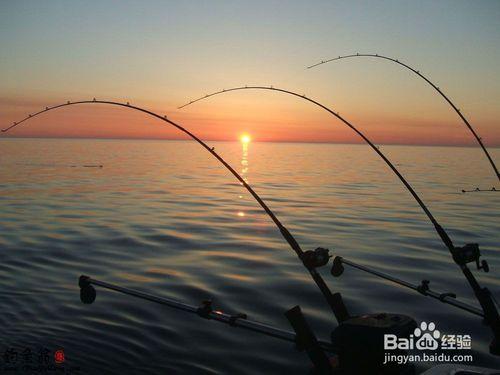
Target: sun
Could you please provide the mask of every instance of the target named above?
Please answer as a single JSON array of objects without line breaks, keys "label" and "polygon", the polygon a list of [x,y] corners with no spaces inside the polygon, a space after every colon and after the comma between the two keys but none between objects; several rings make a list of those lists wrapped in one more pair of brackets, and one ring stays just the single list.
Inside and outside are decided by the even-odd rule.
[{"label": "sun", "polygon": [[241,135],[240,139],[241,143],[246,144],[250,143],[251,139],[250,135],[246,134],[242,134],[244,135]]}]

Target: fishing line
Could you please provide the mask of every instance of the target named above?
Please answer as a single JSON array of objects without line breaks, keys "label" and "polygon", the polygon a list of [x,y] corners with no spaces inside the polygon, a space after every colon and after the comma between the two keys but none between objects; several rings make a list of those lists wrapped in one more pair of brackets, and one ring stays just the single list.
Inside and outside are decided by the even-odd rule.
[{"label": "fishing line", "polygon": [[378,54],[360,54],[360,53],[342,56],[323,61],[307,67],[307,70],[323,64],[334,61],[356,57],[369,57],[378,58],[394,62],[408,69],[423,79],[441,95],[448,103],[458,115],[477,141],[490,163],[492,168],[493,168],[498,180],[500,181],[500,175],[496,165],[487,150],[482,141],[482,138],[478,135],[469,122],[459,109],[455,105],[443,91],[419,71],[396,59]]},{"label": "fishing line", "polygon": [[173,126],[190,137],[202,146],[220,162],[241,183],[260,205],[278,228],[283,237],[301,260],[325,298],[336,318],[338,322],[347,319],[349,315],[341,297],[340,293],[332,293],[317,270],[307,262],[310,258],[312,251],[303,251],[297,241],[284,225],[280,221],[267,205],[243,178],[217,153],[213,147],[209,147],[206,143],[188,130],[164,116],[143,108],[126,103],[114,102],[115,101],[96,100],[95,98],[92,100],[86,100],[73,102],[69,101],[65,103],[51,107],[46,107],[42,110],[33,114],[30,114],[25,118],[2,130],[2,132],[6,132],[20,125],[26,121],[46,112],[68,106],[83,104],[101,104],[118,106],[127,108],[142,112],[159,119]]},{"label": "fishing line", "polygon": [[488,265],[484,260],[480,263],[479,259],[480,255],[479,246],[476,244],[467,244],[462,247],[455,247],[451,239],[445,230],[437,221],[428,208],[413,188],[392,163],[369,138],[348,121],[328,107],[312,99],[300,94],[287,90],[279,88],[262,86],[242,86],[223,90],[211,93],[178,107],[180,109],[197,102],[211,97],[217,95],[234,91],[245,90],[266,90],[279,92],[294,96],[310,102],[323,109],[340,120],[362,138],[384,161],[396,175],[418,203],[433,225],[437,233],[450,252],[455,263],[459,266],[472,289],[484,313],[485,321],[490,325],[495,337],[495,350],[500,350],[500,316],[492,298],[491,292],[486,288],[481,287],[469,268],[468,269],[467,264],[475,261],[478,269],[483,269],[486,273],[488,270]]}]

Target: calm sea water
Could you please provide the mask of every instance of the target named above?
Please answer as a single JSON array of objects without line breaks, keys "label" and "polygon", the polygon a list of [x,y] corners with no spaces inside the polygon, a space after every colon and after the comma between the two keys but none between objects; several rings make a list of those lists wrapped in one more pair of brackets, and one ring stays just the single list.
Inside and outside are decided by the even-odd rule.
[{"label": "calm sea water", "polygon": [[[0,348],[64,349],[68,366],[79,366],[86,374],[129,373],[213,373],[217,374],[306,373],[310,367],[306,355],[295,351],[292,345],[210,321],[102,289],[93,305],[81,305],[77,280],[80,274],[196,304],[211,296],[216,307],[228,312],[246,312],[249,318],[289,329],[283,312],[299,303],[319,336],[326,340],[335,322],[313,282],[282,238],[272,222],[238,183],[218,162],[194,142],[164,141],[0,139]],[[251,143],[246,150],[237,142],[212,144],[249,182],[296,237],[303,248],[327,247],[343,256],[416,283],[427,278],[436,291],[455,291],[461,300],[476,304],[469,288],[422,212],[395,177],[368,147],[357,145],[293,144]],[[457,245],[478,241],[492,271],[477,276],[500,299],[499,209],[500,194],[492,192],[461,194],[461,188],[489,188],[497,182],[478,148],[454,148],[381,146],[425,200]],[[491,334],[474,316],[349,268],[341,278],[333,279],[326,268],[321,272],[333,290],[341,292],[351,313],[398,312],[414,316],[418,320],[434,321],[442,333],[471,334],[475,364],[499,368],[500,361],[486,353]],[[500,149],[491,152],[500,163]],[[103,165],[103,168],[87,168],[83,165]]]}]

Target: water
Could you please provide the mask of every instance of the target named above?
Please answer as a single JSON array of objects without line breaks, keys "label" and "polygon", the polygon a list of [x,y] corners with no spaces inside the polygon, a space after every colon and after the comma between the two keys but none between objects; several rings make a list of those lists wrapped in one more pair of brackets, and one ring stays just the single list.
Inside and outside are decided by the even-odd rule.
[{"label": "water", "polygon": [[[299,303],[319,336],[326,340],[335,322],[315,285],[264,212],[228,172],[204,150],[193,142],[163,141],[2,139],[0,143],[0,340],[2,353],[5,348],[64,348],[68,365],[81,367],[82,373],[214,373],[218,374],[305,373],[310,369],[306,356],[287,343],[211,322],[164,307],[101,289],[93,306],[79,303],[78,275],[85,274],[107,281],[196,304],[211,296],[216,307],[228,312],[246,312],[250,318],[290,329],[282,313]],[[304,249],[326,246],[338,254],[416,283],[426,278],[437,291],[455,291],[464,302],[476,304],[468,286],[419,207],[373,151],[363,145],[290,144],[251,143],[246,150],[239,143],[211,143],[247,179],[299,241]],[[490,187],[496,183],[485,159],[478,148],[455,148],[383,146],[382,150],[399,166],[458,245],[478,241],[492,271],[477,276],[500,300],[500,267],[498,217],[500,194],[494,192],[461,194],[461,188]],[[350,268],[338,279],[333,279],[325,268],[323,275],[334,291],[341,291],[351,313],[398,312],[436,323],[442,333],[471,334],[475,364],[500,368],[500,361],[486,353],[491,334],[475,317]],[[500,161],[500,150],[494,149],[493,157]],[[103,165],[103,168],[87,168],[83,165]]]}]

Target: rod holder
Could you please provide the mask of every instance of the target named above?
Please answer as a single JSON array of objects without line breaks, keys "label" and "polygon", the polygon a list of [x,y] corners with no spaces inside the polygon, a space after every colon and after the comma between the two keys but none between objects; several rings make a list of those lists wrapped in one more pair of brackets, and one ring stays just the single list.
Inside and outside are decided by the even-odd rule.
[{"label": "rod holder", "polygon": [[315,336],[307,322],[299,306],[297,305],[284,314],[292,326],[296,334],[296,344],[299,350],[305,350],[314,366],[317,374],[333,374],[333,369],[329,359],[321,348]]}]

